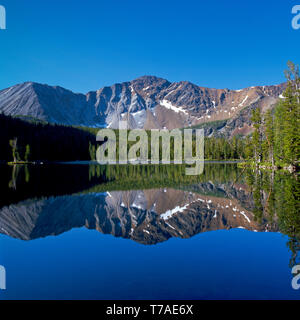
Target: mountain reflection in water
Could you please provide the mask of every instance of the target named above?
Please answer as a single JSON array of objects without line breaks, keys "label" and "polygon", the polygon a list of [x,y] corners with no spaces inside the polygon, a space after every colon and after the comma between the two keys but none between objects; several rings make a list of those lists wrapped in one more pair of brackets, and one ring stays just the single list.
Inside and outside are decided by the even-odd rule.
[{"label": "mountain reflection in water", "polygon": [[299,250],[300,223],[299,212],[299,183],[297,177],[278,173],[272,174],[238,169],[236,164],[206,164],[204,174],[200,176],[185,176],[185,167],[176,165],[115,166],[80,165],[14,166],[15,167],[0,166],[1,179],[0,186],[2,196],[0,200],[0,233],[22,240],[31,240],[61,234],[75,228],[85,227],[89,229],[95,229],[102,233],[133,240],[146,245],[150,245],[165,241],[172,237],[188,238],[202,232],[224,229],[241,228],[257,232],[281,232],[289,236],[288,245],[291,251],[291,265],[296,263]]}]

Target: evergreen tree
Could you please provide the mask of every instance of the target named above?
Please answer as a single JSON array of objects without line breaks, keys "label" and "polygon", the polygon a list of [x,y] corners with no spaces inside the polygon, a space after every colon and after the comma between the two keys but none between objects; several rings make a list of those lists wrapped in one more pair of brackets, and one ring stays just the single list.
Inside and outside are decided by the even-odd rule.
[{"label": "evergreen tree", "polygon": [[283,147],[283,110],[282,103],[280,102],[275,109],[274,118],[274,157],[277,164],[278,164],[284,160]]},{"label": "evergreen tree", "polygon": [[253,156],[253,148],[252,141],[250,137],[251,136],[246,136],[245,140],[244,149],[245,159],[250,160]]},{"label": "evergreen tree", "polygon": [[286,71],[286,75],[288,82],[287,88],[284,94],[284,98],[282,102],[283,114],[283,147],[284,159],[288,164],[295,165],[299,158],[299,148],[300,138],[299,134],[300,116],[300,86],[299,67],[294,65],[291,61],[288,64],[289,69]]},{"label": "evergreen tree", "polygon": [[262,136],[261,127],[262,121],[261,112],[259,108],[255,108],[257,109],[253,110],[251,120],[255,129],[252,139],[254,151],[254,154],[256,163],[260,163],[262,159]]},{"label": "evergreen tree", "polygon": [[272,166],[274,166],[274,123],[273,116],[271,110],[268,110],[265,115],[265,119],[264,117],[265,123],[265,131],[266,143],[265,147],[266,151],[266,157],[272,162]]},{"label": "evergreen tree", "polygon": [[24,159],[27,163],[28,162],[30,158],[30,146],[28,145],[26,145],[26,147]]},{"label": "evergreen tree", "polygon": [[12,154],[13,160],[15,163],[20,160],[18,149],[18,138],[15,138],[11,140],[10,139],[9,143],[12,149]]}]

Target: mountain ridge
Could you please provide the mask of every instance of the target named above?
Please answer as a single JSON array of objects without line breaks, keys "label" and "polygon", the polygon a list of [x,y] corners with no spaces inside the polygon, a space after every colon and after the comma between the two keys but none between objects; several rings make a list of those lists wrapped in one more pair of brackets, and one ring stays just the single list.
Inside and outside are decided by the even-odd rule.
[{"label": "mountain ridge", "polygon": [[246,200],[247,186],[242,184],[234,185],[229,184],[213,186],[210,182],[200,184],[202,191],[208,190],[222,193],[222,197],[169,188],[123,191],[113,191],[101,193],[93,193],[31,199],[0,208],[0,233],[19,239],[27,241],[49,236],[59,235],[72,229],[85,227],[91,230],[96,230],[102,233],[133,240],[141,244],[150,245],[165,241],[173,237],[188,238],[200,233],[216,230],[228,230],[234,228],[241,228],[253,231],[278,231],[277,225],[269,226],[267,220],[258,223],[254,218],[252,201]]},{"label": "mountain ridge", "polygon": [[254,86],[238,90],[208,88],[199,86],[187,81],[173,82],[154,76],[145,75],[131,81],[116,83],[111,86],[106,86],[95,91],[90,91],[86,94],[73,92],[60,86],[52,86],[29,81],[4,89],[0,91],[0,111],[7,115],[18,116],[28,116],[49,122],[58,124],[118,128],[119,120],[128,120],[129,128],[152,129],[171,129],[195,126],[220,120],[237,120],[227,133],[231,134],[248,133],[250,129],[249,115],[244,115],[244,119],[240,117],[240,113],[246,108],[250,107],[254,108],[259,107],[266,110],[275,105],[282,95],[287,83],[282,83],[278,85],[262,86]]}]

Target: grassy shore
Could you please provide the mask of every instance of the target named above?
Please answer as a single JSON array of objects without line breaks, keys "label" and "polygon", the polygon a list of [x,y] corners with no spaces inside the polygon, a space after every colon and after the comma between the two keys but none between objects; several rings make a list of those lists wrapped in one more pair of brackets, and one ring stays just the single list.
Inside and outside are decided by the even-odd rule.
[{"label": "grassy shore", "polygon": [[247,168],[245,167],[256,169],[254,168],[258,168],[264,170],[276,171],[278,170],[287,171],[291,173],[298,172],[299,170],[299,168],[295,166],[289,165],[285,163],[281,163],[273,166],[271,162],[263,162],[259,163],[252,161],[244,161],[246,162],[241,162],[236,165],[241,168]]},{"label": "grassy shore", "polygon": [[39,162],[25,161],[17,161],[15,162],[7,162],[7,165],[22,165],[37,164],[43,164],[43,162]]}]

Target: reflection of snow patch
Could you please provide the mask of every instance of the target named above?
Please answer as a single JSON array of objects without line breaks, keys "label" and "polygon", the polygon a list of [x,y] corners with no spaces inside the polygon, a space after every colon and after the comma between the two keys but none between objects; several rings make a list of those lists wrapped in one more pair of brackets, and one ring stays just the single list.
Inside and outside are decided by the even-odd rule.
[{"label": "reflection of snow patch", "polygon": [[131,206],[131,207],[139,209],[142,209],[142,206],[135,203],[134,202]]},{"label": "reflection of snow patch", "polygon": [[173,226],[166,222],[167,225],[171,228],[175,230],[176,230]]},{"label": "reflection of snow patch", "polygon": [[186,210],[189,204],[186,205],[182,207],[176,206],[174,209],[166,211],[166,212],[160,215],[161,218],[165,220],[166,220],[172,217],[173,214],[181,212],[181,213],[185,210]]},{"label": "reflection of snow patch", "polygon": [[241,211],[240,213],[240,215],[241,213],[250,224],[250,220],[249,217],[243,212],[245,211]]}]

